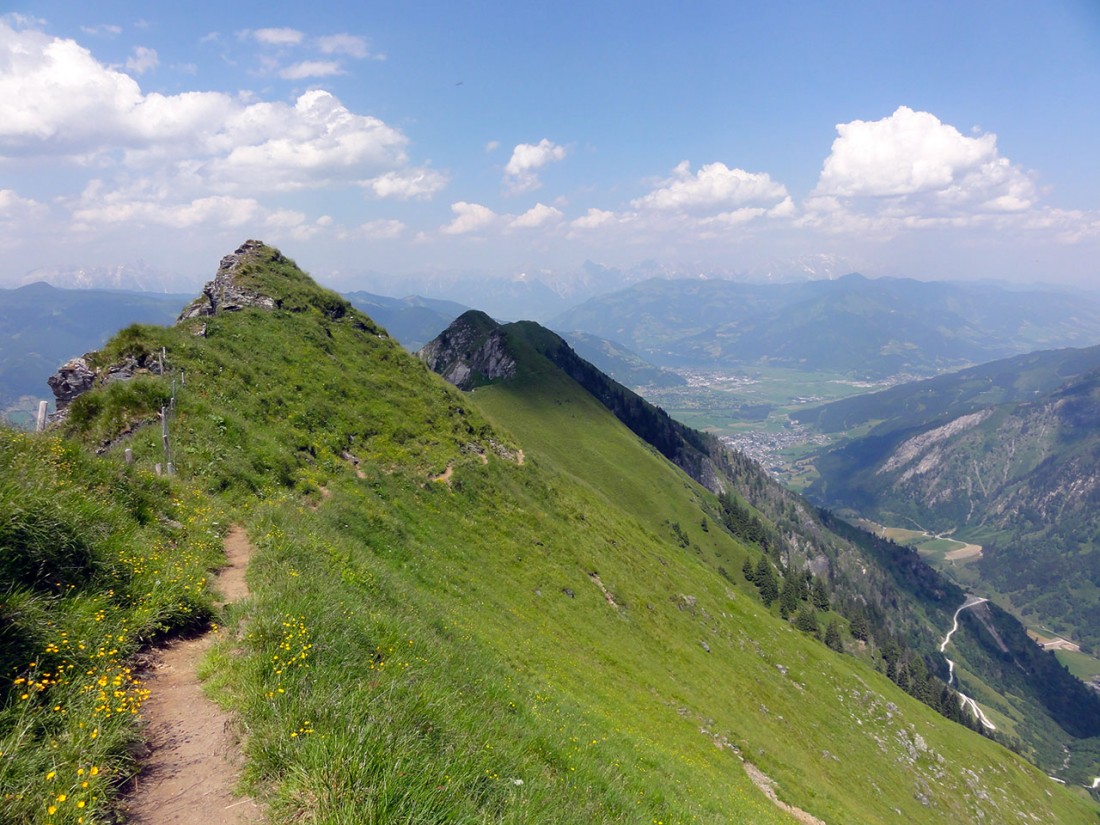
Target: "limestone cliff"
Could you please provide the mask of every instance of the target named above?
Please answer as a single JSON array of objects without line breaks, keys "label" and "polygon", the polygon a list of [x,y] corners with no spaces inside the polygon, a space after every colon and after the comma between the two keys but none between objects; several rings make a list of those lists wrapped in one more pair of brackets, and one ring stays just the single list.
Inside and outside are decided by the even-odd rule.
[{"label": "limestone cliff", "polygon": [[417,356],[434,371],[459,388],[465,390],[497,380],[511,378],[516,375],[516,361],[506,344],[507,336],[500,324],[483,312],[471,310],[459,317],[441,334],[418,351]]}]

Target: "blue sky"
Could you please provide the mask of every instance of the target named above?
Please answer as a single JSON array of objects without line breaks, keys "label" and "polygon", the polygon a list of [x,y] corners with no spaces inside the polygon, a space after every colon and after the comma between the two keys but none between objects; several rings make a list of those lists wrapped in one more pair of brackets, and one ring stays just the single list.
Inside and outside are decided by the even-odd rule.
[{"label": "blue sky", "polygon": [[761,272],[809,256],[830,256],[867,274],[959,279],[973,277],[1100,286],[1100,3],[1090,0],[973,2],[690,2],[482,3],[421,2],[345,4],[264,2],[172,4],[29,2],[0,18],[0,283],[14,283],[36,266],[145,263],[204,281],[223,255],[249,236],[276,244],[324,282],[345,290],[372,285],[366,273],[472,272],[496,275],[575,271],[586,259],[621,268],[647,261],[683,274]]}]

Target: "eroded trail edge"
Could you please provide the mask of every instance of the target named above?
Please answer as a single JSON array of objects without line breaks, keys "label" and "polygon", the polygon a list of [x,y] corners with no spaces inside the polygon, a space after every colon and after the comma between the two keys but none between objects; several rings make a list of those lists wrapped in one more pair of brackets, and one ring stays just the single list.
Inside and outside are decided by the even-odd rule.
[{"label": "eroded trail edge", "polygon": [[[203,694],[195,667],[214,641],[212,632],[193,638],[176,640],[158,653],[144,681],[152,693],[141,709],[149,751],[141,771],[135,779],[126,800],[128,822],[144,825],[172,825],[201,822],[205,825],[242,825],[263,822],[263,811],[253,799],[234,795],[243,762],[232,718]],[[248,597],[245,573],[253,549],[243,528],[234,526],[224,539],[227,565],[216,574],[215,587],[225,604]]]}]

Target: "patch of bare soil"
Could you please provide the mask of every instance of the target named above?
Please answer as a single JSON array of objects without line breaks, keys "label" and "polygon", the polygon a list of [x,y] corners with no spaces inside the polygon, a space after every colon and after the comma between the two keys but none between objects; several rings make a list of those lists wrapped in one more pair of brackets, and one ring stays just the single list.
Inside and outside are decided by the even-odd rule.
[{"label": "patch of bare soil", "polygon": [[967,559],[978,558],[982,556],[982,546],[974,544],[967,543],[958,549],[947,552],[944,557],[947,561],[963,560]]},{"label": "patch of bare soil", "polygon": [[824,821],[797,807],[784,802],[778,798],[775,790],[776,782],[761,771],[753,764],[745,760],[742,766],[751,780],[773,803],[777,807],[792,816],[796,821],[805,825],[827,825]]},{"label": "patch of bare soil", "polygon": [[[202,693],[195,667],[212,643],[214,634],[209,634],[174,641],[156,655],[144,681],[151,694],[142,707],[148,753],[139,775],[134,779],[126,798],[127,821],[139,825],[248,825],[264,821],[263,809],[253,799],[234,795],[243,762],[232,718]],[[245,575],[252,548],[243,529],[234,526],[225,538],[227,566],[217,573],[216,586],[225,604],[248,597]]]}]

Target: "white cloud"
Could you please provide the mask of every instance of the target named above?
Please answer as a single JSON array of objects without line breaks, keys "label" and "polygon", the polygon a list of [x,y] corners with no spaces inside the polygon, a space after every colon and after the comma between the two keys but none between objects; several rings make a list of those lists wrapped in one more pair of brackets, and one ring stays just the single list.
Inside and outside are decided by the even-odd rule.
[{"label": "white cloud", "polygon": [[510,228],[536,228],[546,224],[560,222],[564,216],[562,212],[554,207],[545,205],[538,202],[535,206],[509,223]]},{"label": "white cloud", "polygon": [[353,113],[328,91],[310,90],[291,103],[246,100],[217,92],[188,92],[176,95],[144,94],[132,76],[102,65],[74,41],[53,38],[36,31],[17,32],[0,22],[0,161],[20,156],[43,157],[126,169],[132,173],[151,169],[177,187],[198,192],[212,188],[226,194],[242,190],[288,190],[374,181],[377,195],[408,197],[429,194],[442,186],[442,177],[433,171],[407,168],[406,136],[379,119]]},{"label": "white cloud", "polygon": [[18,245],[46,221],[49,213],[48,207],[32,199],[23,197],[13,190],[0,188],[0,246],[8,247]]},{"label": "white cloud", "polygon": [[86,206],[73,210],[74,229],[87,229],[106,224],[159,225],[177,229],[184,229],[204,225],[220,227],[235,227],[256,222],[262,215],[264,210],[256,200],[249,198],[237,198],[222,196],[211,196],[178,203],[164,203],[157,200],[127,200],[122,193],[111,193],[104,200],[89,202]]},{"label": "white cloud", "polygon": [[534,190],[541,186],[541,182],[538,178],[537,171],[549,163],[562,160],[566,154],[566,149],[544,138],[537,144],[519,144],[515,146],[511,157],[505,168],[505,179],[511,191],[516,193]]},{"label": "white cloud", "polygon": [[1039,193],[1029,175],[999,154],[994,133],[968,137],[928,112],[918,112],[903,106],[888,117],[872,122],[859,120],[837,125],[838,135],[824,164],[817,185],[806,203],[811,222],[821,219],[853,224],[906,225],[980,222],[994,216],[1026,211],[1034,207]]},{"label": "white cloud", "polygon": [[92,26],[81,26],[81,30],[85,33],[94,36],[106,36],[111,37],[116,36],[122,33],[122,27],[114,24],[99,24]]},{"label": "white cloud", "polygon": [[137,74],[141,74],[158,66],[159,62],[158,54],[155,49],[141,46],[134,47],[134,54],[127,60],[125,65],[128,70]]},{"label": "white cloud", "polygon": [[303,61],[283,68],[278,71],[278,75],[283,79],[294,80],[316,77],[325,77],[339,75],[346,73],[338,61]]},{"label": "white cloud", "polygon": [[320,51],[325,54],[343,54],[354,58],[363,59],[371,56],[366,40],[361,37],[342,33],[338,34],[318,37],[315,42]]},{"label": "white cloud", "polygon": [[500,142],[496,140],[491,140],[486,143],[484,148],[486,153],[491,153],[500,147]]},{"label": "white cloud", "polygon": [[688,161],[683,161],[673,171],[672,177],[662,182],[659,188],[631,203],[637,208],[684,212],[712,212],[715,208],[752,206],[761,207],[777,205],[789,197],[783,184],[773,181],[767,173],[752,173],[717,162],[704,165],[693,175]]},{"label": "white cloud", "polygon": [[579,229],[594,229],[617,222],[617,218],[614,212],[593,208],[589,208],[586,215],[576,219],[571,222],[570,226]]},{"label": "white cloud", "polygon": [[333,184],[340,178],[346,183],[387,170],[402,169],[407,161],[405,153],[407,138],[399,131],[375,118],[352,113],[327,91],[313,90],[301,95],[292,108],[280,103],[257,103],[236,111],[221,130],[208,137],[206,145],[216,147],[228,146],[228,152],[206,165],[212,182],[230,186],[284,191]]},{"label": "white cloud", "polygon": [[362,185],[369,189],[377,196],[382,198],[393,197],[404,200],[429,197],[442,189],[447,183],[447,177],[428,168],[414,168],[388,172],[373,179],[363,181]]},{"label": "white cloud", "polygon": [[441,227],[441,231],[446,234],[465,234],[489,227],[497,221],[497,214],[483,205],[461,201],[452,204],[451,208],[456,217],[451,223]]},{"label": "white cloud", "polygon": [[244,31],[243,35],[250,36],[257,41],[266,45],[277,46],[291,46],[300,44],[304,38],[304,33],[291,28],[263,28],[258,30]]},{"label": "white cloud", "polygon": [[398,238],[408,229],[403,222],[393,219],[379,219],[362,224],[358,229],[358,234],[363,237],[375,240],[388,240]]}]

